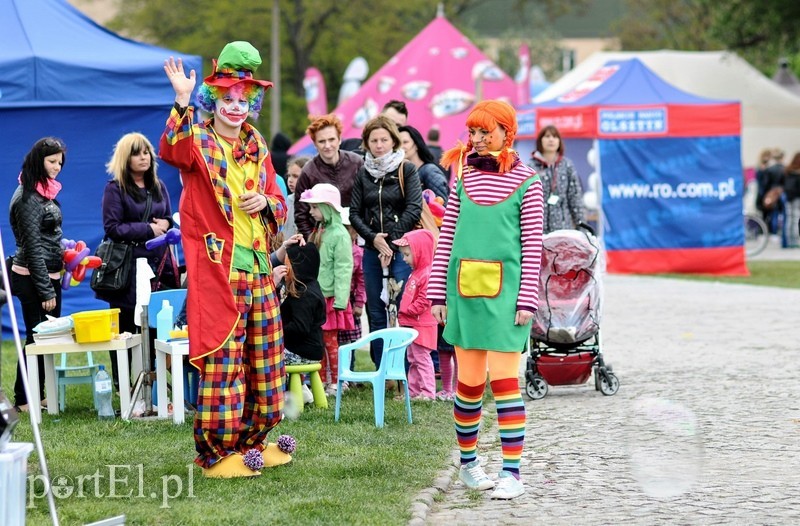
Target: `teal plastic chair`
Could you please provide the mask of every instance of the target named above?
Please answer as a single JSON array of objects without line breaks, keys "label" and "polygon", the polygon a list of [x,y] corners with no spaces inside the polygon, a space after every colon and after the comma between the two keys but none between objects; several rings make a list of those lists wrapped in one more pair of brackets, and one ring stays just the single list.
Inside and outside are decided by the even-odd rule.
[{"label": "teal plastic chair", "polygon": [[[376,331],[352,343],[339,347],[339,372],[337,388],[335,411],[335,421],[339,421],[343,382],[350,382],[371,383],[373,388],[375,419],[376,426],[381,429],[384,425],[385,385],[386,380],[402,381],[405,389],[405,402],[408,422],[412,423],[411,407],[405,366],[406,348],[418,337],[418,333],[415,329],[400,327],[393,327]],[[350,367],[352,354],[354,350],[367,346],[372,340],[383,339],[383,353],[380,365],[376,371],[352,371]]]},{"label": "teal plastic chair", "polygon": [[94,381],[99,365],[94,364],[91,352],[86,352],[86,364],[67,366],[67,353],[61,353],[61,364],[54,367],[56,375],[56,383],[58,390],[58,397],[59,411],[63,412],[65,409],[66,385],[89,384],[92,386],[93,397],[95,408],[97,408],[97,401],[95,396]]}]

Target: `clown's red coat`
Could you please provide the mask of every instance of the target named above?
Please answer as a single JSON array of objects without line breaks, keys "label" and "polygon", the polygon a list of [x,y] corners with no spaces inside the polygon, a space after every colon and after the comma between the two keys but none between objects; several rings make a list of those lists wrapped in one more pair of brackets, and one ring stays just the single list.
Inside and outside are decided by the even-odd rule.
[{"label": "clown's red coat", "polygon": [[[230,336],[240,317],[229,282],[232,260],[234,234],[231,190],[226,182],[227,164],[224,152],[213,130],[213,120],[193,124],[193,108],[189,107],[182,116],[176,108],[172,109],[160,142],[160,158],[179,169],[184,186],[180,201],[182,243],[187,270],[188,297],[187,302],[187,318],[191,337],[189,342],[191,363],[202,370],[202,358],[217,351]],[[243,162],[256,162],[259,166],[258,182],[253,190],[266,196],[268,205],[259,215],[268,237],[277,233],[286,218],[286,205],[277,183],[266,141],[254,127],[244,123],[239,138]]]}]

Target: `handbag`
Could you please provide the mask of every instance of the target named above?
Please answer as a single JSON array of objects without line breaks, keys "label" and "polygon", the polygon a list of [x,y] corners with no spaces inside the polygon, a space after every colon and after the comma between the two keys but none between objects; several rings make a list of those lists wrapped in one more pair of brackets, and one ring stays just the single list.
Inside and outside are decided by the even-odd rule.
[{"label": "handbag", "polygon": [[[430,231],[433,235],[435,240],[437,240],[439,235],[439,229],[436,223],[436,221],[427,203],[423,197],[422,202],[422,209],[419,221],[415,224],[415,229],[424,229]],[[405,198],[403,170],[404,161],[399,165],[398,175],[401,193]]]},{"label": "handbag", "polygon": [[[91,290],[101,293],[116,292],[128,290],[134,265],[133,254],[133,245],[122,242],[115,242],[106,238],[98,248],[95,255],[102,260],[101,265],[93,271],[90,283]],[[150,214],[152,203],[152,196],[148,191],[146,205],[142,220],[144,223]]]},{"label": "handbag", "polygon": [[91,289],[97,292],[113,292],[125,290],[129,287],[133,265],[133,245],[109,240],[104,240],[98,248],[95,255],[102,260],[102,264],[93,271],[90,283]]},{"label": "handbag", "polygon": [[784,188],[781,186],[776,186],[769,189],[766,193],[763,198],[762,203],[763,210],[768,211],[775,209],[781,198],[784,192]]}]

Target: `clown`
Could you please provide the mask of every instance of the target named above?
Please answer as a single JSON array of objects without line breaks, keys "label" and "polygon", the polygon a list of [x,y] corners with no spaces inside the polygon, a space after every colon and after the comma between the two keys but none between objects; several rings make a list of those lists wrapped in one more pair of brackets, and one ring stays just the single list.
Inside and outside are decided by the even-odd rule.
[{"label": "clown", "polygon": [[[456,165],[457,177],[449,197],[435,254],[428,289],[434,318],[444,326],[443,338],[455,347],[458,366],[454,413],[461,464],[459,477],[467,487],[479,490],[494,489],[491,498],[510,499],[524,494],[519,469],[524,440],[525,411],[518,380],[520,357],[530,333],[532,317],[538,306],[538,280],[542,243],[543,192],[539,176],[522,162],[511,148],[517,129],[516,113],[510,105],[502,101],[490,100],[477,103],[467,118],[468,145],[459,145],[444,154],[442,166]],[[497,407],[503,466],[496,483],[487,476],[477,459],[478,434],[487,370]]]},{"label": "clown", "polygon": [[197,80],[194,69],[186,75],[181,60],[168,59],[163,66],[177,96],[160,142],[160,156],[181,171],[184,187],[180,202],[181,228],[188,280],[187,310],[189,330],[190,362],[201,371],[197,411],[194,422],[194,437],[198,456],[195,461],[207,477],[222,478],[258,476],[260,467],[288,463],[292,457],[266,441],[268,432],[281,421],[284,386],[283,339],[279,308],[269,262],[270,237],[283,225],[286,209],[263,135],[245,121],[248,115],[259,113],[265,92],[273,83],[255,79],[252,74],[261,63],[259,52],[247,42],[229,42],[214,62],[213,73],[205,78],[197,93],[197,104],[214,117],[195,125],[189,101]]}]

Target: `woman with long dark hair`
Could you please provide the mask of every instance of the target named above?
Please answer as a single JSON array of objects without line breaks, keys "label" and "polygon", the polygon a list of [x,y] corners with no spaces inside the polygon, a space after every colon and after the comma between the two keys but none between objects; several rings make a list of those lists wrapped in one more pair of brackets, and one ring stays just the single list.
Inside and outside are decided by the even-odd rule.
[{"label": "woman with long dark hair", "polygon": [[441,197],[446,205],[449,192],[447,176],[436,163],[434,157],[417,129],[411,126],[402,126],[398,128],[401,140],[401,145],[405,153],[405,159],[413,163],[417,168],[423,190],[430,189],[436,196]]},{"label": "woman with long dark hair", "polygon": [[[10,223],[16,243],[16,251],[10,271],[12,293],[20,300],[26,332],[26,345],[33,343],[33,328],[46,319],[47,314],[58,318],[61,313],[61,300],[60,273],[64,269],[62,239],[62,209],[56,198],[62,186],[56,179],[66,162],[66,147],[62,140],[52,137],[46,137],[37,141],[25,157],[18,180],[20,184],[13,194],[10,204]],[[18,364],[14,390],[16,408],[20,411],[29,411],[28,402],[24,387],[21,368]],[[40,399],[44,400],[43,385],[31,385],[29,389],[39,389]],[[44,371],[43,357],[39,356],[39,370]],[[23,356],[27,359],[23,347]]]}]

